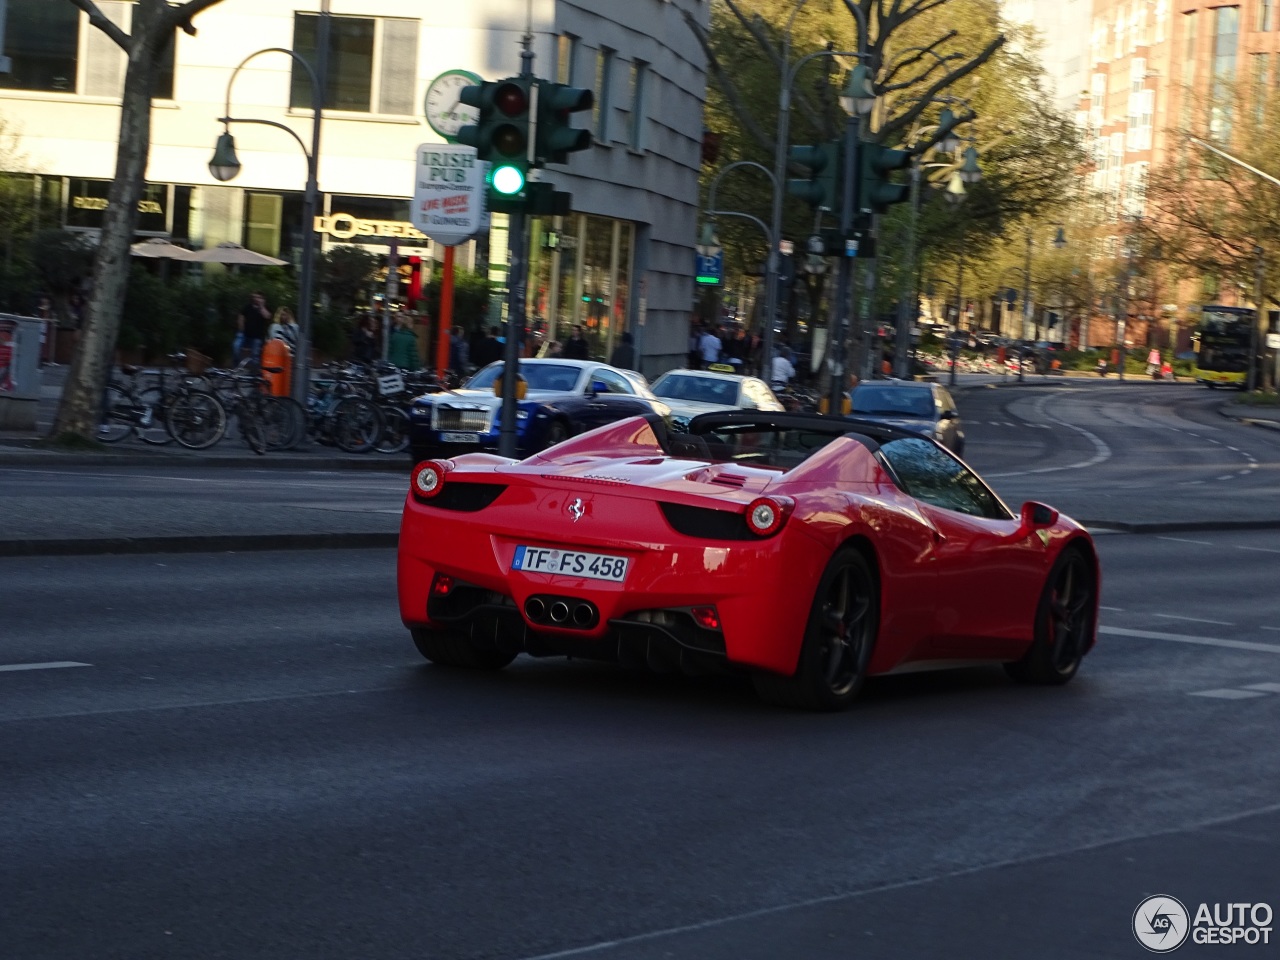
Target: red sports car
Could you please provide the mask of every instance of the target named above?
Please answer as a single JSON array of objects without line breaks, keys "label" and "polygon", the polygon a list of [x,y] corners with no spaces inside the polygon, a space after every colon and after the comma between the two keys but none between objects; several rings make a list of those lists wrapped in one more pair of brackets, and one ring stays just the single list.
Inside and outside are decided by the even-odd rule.
[{"label": "red sports car", "polygon": [[673,671],[739,671],[750,674],[761,697],[779,704],[824,711],[846,707],[867,675],[987,662],[1002,662],[1015,680],[1057,685],[1069,681],[1095,641],[1100,574],[1094,543],[1085,529],[1048,506],[1030,501],[1015,515],[970,468],[931,438],[883,424],[805,414],[727,411],[697,416],[686,433],[669,433],[660,417],[635,417],[577,436],[520,462],[481,453],[419,463],[413,472],[401,526],[398,571],[400,613],[422,655],[436,664],[498,670],[522,653],[597,658]]}]

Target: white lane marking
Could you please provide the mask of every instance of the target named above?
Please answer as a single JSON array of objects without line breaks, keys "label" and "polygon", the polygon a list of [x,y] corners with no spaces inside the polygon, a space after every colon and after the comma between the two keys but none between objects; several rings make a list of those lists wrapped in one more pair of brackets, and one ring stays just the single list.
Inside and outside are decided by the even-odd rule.
[{"label": "white lane marking", "polygon": [[1123,608],[1114,607],[1108,606],[1104,606],[1100,605],[1099,609],[1101,610],[1113,612],[1123,612]]},{"label": "white lane marking", "polygon": [[1209,637],[1193,636],[1152,631],[1127,629],[1118,627],[1100,626],[1099,633],[1113,636],[1161,640],[1259,652],[1280,654],[1280,645],[1231,640]]},{"label": "white lane marking", "polygon": [[1235,626],[1234,622],[1229,622],[1182,616],[1157,613],[1154,616],[1166,619],[1226,626]]},{"label": "white lane marking", "polygon": [[1263,630],[1276,632],[1280,632],[1280,627],[1268,626],[1261,626],[1262,631]]},{"label": "white lane marking", "polygon": [[1189,693],[1193,696],[1231,700],[1239,700],[1267,696],[1262,692],[1248,690],[1223,688]]},{"label": "white lane marking", "polygon": [[1228,449],[1234,452],[1240,452],[1239,448],[1235,447],[1236,446],[1227,445],[1227,449]]},{"label": "white lane marking", "polygon": [[1157,536],[1156,539],[1168,541],[1198,545],[1212,545],[1211,542],[1172,537],[1164,536]]},{"label": "white lane marking", "polygon": [[626,945],[640,944],[678,935],[713,929],[731,924],[839,902],[852,902],[881,893],[919,887],[942,880],[954,879],[1031,863],[1047,863],[1068,853],[1079,853],[1116,847],[1120,844],[1139,839],[1149,840],[1160,837],[1173,837],[1181,833],[1236,823],[1250,817],[1280,812],[1280,803],[1238,812],[1225,816],[1145,833],[1123,835],[1072,848],[999,861],[911,879],[879,884],[858,890],[780,903],[735,914],[726,915],[672,927],[662,928],[561,950],[520,958],[520,960],[559,960],[596,953]]},{"label": "white lane marking", "polygon": [[1087,460],[1055,467],[1047,467],[1028,470],[983,474],[988,478],[1003,478],[1034,475],[1090,467],[1103,462],[1111,457],[1112,452],[1109,446],[1097,435],[1086,429],[1046,413],[1045,408],[1051,400],[1061,399],[1055,395],[1038,398],[1035,404],[1035,414],[1044,419],[1080,433],[1094,445],[1095,455]]},{"label": "white lane marking", "polygon": [[12,672],[68,668],[93,666],[87,663],[64,661],[29,663],[0,665],[0,672]]},{"label": "white lane marking", "polygon": [[1229,480],[1234,478],[1234,475],[1225,475],[1214,478],[1219,481],[1224,481]]},{"label": "white lane marking", "polygon": [[1265,548],[1245,546],[1237,545],[1237,549],[1257,552],[1280,553],[1280,549],[1270,548]]},{"label": "white lane marking", "polygon": [[1250,690],[1256,690],[1271,693],[1280,693],[1280,683],[1268,682],[1244,685],[1243,689]]}]

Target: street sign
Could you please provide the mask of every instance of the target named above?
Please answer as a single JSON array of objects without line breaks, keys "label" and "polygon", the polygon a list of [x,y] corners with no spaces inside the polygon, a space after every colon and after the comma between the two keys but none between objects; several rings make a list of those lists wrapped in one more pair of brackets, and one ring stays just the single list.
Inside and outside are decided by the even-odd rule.
[{"label": "street sign", "polygon": [[845,239],[845,257],[855,257],[858,255],[859,245],[859,239]]},{"label": "street sign", "polygon": [[806,244],[808,254],[816,256],[823,256],[827,249],[822,236],[818,234],[808,236]]},{"label": "street sign", "polygon": [[1266,341],[1265,345],[1267,349],[1280,350],[1280,333],[1268,333],[1265,335]]},{"label": "street sign", "polygon": [[779,241],[779,253],[783,256],[791,256],[794,251],[794,243],[790,240],[783,239]]},{"label": "street sign", "polygon": [[460,244],[482,229],[485,212],[485,184],[484,165],[477,160],[475,147],[462,145],[421,144],[417,149],[416,158],[414,199],[411,208],[411,221],[416,228],[438,243],[448,246]]},{"label": "street sign", "polygon": [[715,285],[721,284],[723,279],[723,249],[713,255],[696,254],[695,279],[698,284]]}]

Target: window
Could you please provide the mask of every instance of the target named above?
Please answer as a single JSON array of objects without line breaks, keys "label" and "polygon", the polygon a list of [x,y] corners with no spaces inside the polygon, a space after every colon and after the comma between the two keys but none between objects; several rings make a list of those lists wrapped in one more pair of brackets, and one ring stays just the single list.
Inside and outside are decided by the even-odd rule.
[{"label": "window", "polygon": [[889,441],[881,446],[880,453],[888,463],[895,478],[909,495],[925,503],[968,515],[998,520],[1012,519],[1010,515],[997,498],[975,474],[933,442],[920,438],[904,438]]},{"label": "window", "polygon": [[[118,45],[100,30],[89,25],[78,10],[69,3],[51,3],[46,0],[9,0],[4,53],[11,58],[12,68],[10,74],[0,74],[0,87],[36,91],[75,93],[87,96],[115,98],[121,96],[126,68],[126,55]],[[135,3],[123,0],[101,0],[97,5],[105,17],[128,32]],[[171,43],[161,64],[153,94],[160,99],[171,99],[173,95],[174,69],[174,49]]]},{"label": "window", "polygon": [[637,151],[645,149],[644,135],[646,118],[645,89],[649,67],[647,63],[637,60],[632,64],[630,100],[631,109],[629,139],[630,146]]},{"label": "window", "polygon": [[1273,4],[1272,0],[1259,0],[1257,27],[1258,31],[1271,31],[1273,24]]},{"label": "window", "polygon": [[604,382],[608,393],[615,394],[634,395],[636,391],[634,386],[628,378],[615,372],[598,367],[592,374],[592,381]]},{"label": "window", "polygon": [[[328,75],[323,106],[329,110],[411,116],[415,110],[419,20],[331,16],[328,57]],[[317,60],[319,15],[307,13],[295,13],[294,50],[314,67]],[[296,62],[292,72],[290,107],[307,110],[313,103],[310,75]]]},{"label": "window", "polygon": [[572,86],[574,82],[574,63],[577,46],[577,38],[567,33],[559,37],[557,43],[556,74],[556,82]]},{"label": "window", "polygon": [[614,50],[602,47],[598,53],[595,89],[595,110],[593,119],[595,128],[595,140],[605,145],[609,142],[608,120],[611,107],[610,96],[611,77],[614,61]]},{"label": "window", "polygon": [[1231,105],[1232,87],[1236,77],[1236,63],[1239,34],[1239,7],[1221,7],[1213,10],[1214,24],[1211,99],[1211,112],[1209,128],[1210,137],[1222,141],[1230,139],[1231,123]]},{"label": "window", "polygon": [[1164,42],[1167,38],[1167,24],[1169,13],[1169,0],[1157,0],[1155,11],[1155,31],[1154,42],[1158,44]]}]

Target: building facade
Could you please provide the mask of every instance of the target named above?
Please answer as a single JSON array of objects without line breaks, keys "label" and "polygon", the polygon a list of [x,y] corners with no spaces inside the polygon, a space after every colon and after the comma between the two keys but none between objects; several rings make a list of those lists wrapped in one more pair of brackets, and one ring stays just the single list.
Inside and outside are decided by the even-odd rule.
[{"label": "building facade", "polygon": [[[592,129],[593,146],[541,175],[573,196],[571,215],[533,219],[529,245],[528,314],[532,325],[563,339],[567,325],[582,323],[595,353],[605,357],[623,331],[633,332],[649,375],[677,364],[684,355],[691,301],[705,76],[704,57],[684,17],[707,24],[707,0],[476,0],[450,5],[408,0],[225,0],[195,18],[196,36],[180,34],[156,91],[147,192],[140,211],[139,235],[169,237],[199,250],[227,240],[296,263],[308,233],[323,244],[362,244],[379,253],[441,260],[443,250],[409,223],[416,146],[444,140],[425,120],[424,95],[434,78],[457,69],[490,80],[520,73],[522,37],[531,32],[534,74],[591,89],[597,105],[578,122]],[[9,70],[0,76],[0,117],[20,138],[22,159],[9,171],[34,174],[42,201],[68,230],[95,231],[100,225],[115,161],[125,55],[68,0],[0,0]],[[313,223],[302,224],[302,190],[307,174],[306,155],[286,132],[258,123],[232,124],[242,171],[230,184],[215,181],[207,168],[223,115],[284,125],[309,144],[314,112],[310,80],[295,58],[266,49],[285,48],[314,64],[322,3],[330,19],[329,61],[318,168],[322,207]],[[506,284],[506,216],[494,214],[487,243],[461,246],[458,264],[478,268],[487,245],[490,276]],[[134,4],[125,0],[96,0],[104,15],[128,30]],[[455,318],[473,326],[497,321],[503,302],[496,296],[490,316]]]}]

